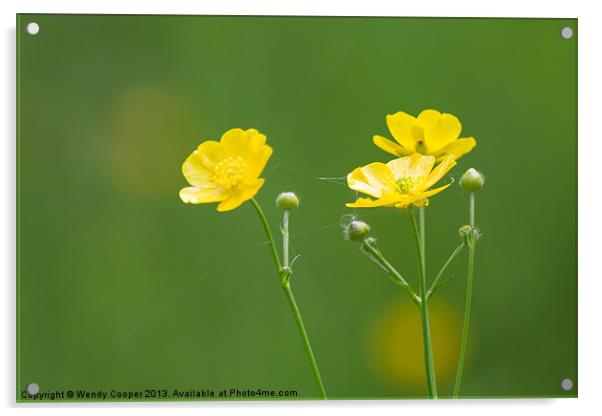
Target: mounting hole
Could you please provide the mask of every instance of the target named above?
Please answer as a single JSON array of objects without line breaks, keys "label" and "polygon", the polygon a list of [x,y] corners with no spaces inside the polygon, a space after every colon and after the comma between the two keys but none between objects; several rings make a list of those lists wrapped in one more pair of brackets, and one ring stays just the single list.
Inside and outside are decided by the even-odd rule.
[{"label": "mounting hole", "polygon": [[32,22],[28,24],[26,28],[27,32],[31,35],[37,35],[39,32],[40,28],[38,24],[34,22]]},{"label": "mounting hole", "polygon": [[561,381],[561,388],[565,391],[569,391],[573,389],[573,383],[572,379],[568,378],[566,378]]},{"label": "mounting hole", "polygon": [[28,394],[33,395],[37,394],[38,393],[40,389],[38,384],[36,383],[30,383],[26,388]]},{"label": "mounting hole", "polygon": [[563,27],[561,30],[561,36],[565,39],[571,39],[573,36],[573,30],[572,28],[567,26],[568,27]]}]

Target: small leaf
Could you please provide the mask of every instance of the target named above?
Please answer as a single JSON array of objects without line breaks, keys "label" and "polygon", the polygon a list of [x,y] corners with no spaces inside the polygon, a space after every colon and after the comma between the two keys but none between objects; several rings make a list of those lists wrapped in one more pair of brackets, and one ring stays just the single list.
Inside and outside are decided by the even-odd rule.
[{"label": "small leaf", "polygon": [[295,256],[291,261],[289,267],[293,267],[292,266],[299,257],[300,259],[301,255],[299,254]]}]

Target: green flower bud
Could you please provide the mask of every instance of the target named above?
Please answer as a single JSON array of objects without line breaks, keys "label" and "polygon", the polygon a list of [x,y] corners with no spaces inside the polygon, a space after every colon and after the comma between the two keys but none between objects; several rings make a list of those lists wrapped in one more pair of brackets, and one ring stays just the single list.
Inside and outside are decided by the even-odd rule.
[{"label": "green flower bud", "polygon": [[277,206],[283,209],[291,209],[295,208],[299,206],[299,199],[295,193],[291,192],[281,192],[276,199]]},{"label": "green flower bud", "polygon": [[459,230],[459,236],[462,241],[466,243],[468,242],[472,232],[472,227],[469,225],[463,225]]},{"label": "green flower bud", "polygon": [[485,179],[483,175],[479,172],[473,168],[469,168],[460,179],[460,185],[466,190],[473,192],[479,190],[484,184]]},{"label": "green flower bud", "polygon": [[362,221],[354,220],[347,225],[344,230],[344,235],[346,239],[353,241],[363,241],[370,231],[370,228],[368,224]]}]

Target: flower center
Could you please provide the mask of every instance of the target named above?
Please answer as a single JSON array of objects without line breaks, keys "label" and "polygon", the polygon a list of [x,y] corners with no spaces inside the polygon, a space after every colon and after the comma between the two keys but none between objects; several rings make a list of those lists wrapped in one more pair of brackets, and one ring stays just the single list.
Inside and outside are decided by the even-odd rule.
[{"label": "flower center", "polygon": [[427,150],[426,145],[425,145],[423,140],[420,140],[416,142],[416,152],[420,153],[421,154],[427,154]]},{"label": "flower center", "polygon": [[416,152],[423,154],[427,154],[427,149],[425,143],[425,138],[424,129],[419,126],[415,125],[411,127],[410,133],[416,143],[415,148]]},{"label": "flower center", "polygon": [[415,183],[414,185],[414,180],[411,178],[400,178],[397,182],[398,185],[402,194],[408,194],[413,190]]},{"label": "flower center", "polygon": [[245,163],[241,157],[237,156],[238,157],[230,157],[223,160],[216,166],[214,175],[213,182],[222,187],[229,188],[236,186],[242,181],[244,171],[246,167]]}]

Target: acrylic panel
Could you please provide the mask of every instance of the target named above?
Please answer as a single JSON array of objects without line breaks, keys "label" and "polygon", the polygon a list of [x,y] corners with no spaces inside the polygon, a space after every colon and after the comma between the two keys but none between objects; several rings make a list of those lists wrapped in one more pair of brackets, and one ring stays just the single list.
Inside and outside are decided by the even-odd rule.
[{"label": "acrylic panel", "polygon": [[122,401],[490,398],[495,397],[577,397],[577,19],[75,15],[18,14],[17,20],[17,402],[72,401]]}]

